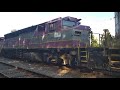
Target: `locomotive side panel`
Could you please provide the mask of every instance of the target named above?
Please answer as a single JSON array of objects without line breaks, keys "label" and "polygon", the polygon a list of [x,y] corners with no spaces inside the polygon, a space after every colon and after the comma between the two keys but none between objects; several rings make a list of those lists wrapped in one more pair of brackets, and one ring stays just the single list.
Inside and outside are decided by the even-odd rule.
[{"label": "locomotive side panel", "polygon": [[[73,18],[64,17],[66,18],[60,19],[60,18],[55,20],[49,21],[51,22],[46,22],[46,23],[34,26],[17,31],[7,35],[4,36],[6,37],[5,46],[7,48],[28,48],[26,49],[30,48],[28,49],[37,48],[57,48],[61,47],[65,48],[70,47],[77,47],[79,43],[81,43],[81,47],[85,42],[87,42],[90,40],[86,41],[86,39],[84,39],[89,37],[84,34],[83,36],[83,33],[87,31],[87,30],[82,31],[82,35],[81,32],[76,29],[76,31],[73,29],[72,28],[77,26],[79,20],[78,20],[75,18],[71,19]],[[74,31],[78,33],[79,32],[80,32],[80,34],[75,36]],[[84,25],[83,27],[85,27]],[[74,42],[74,46],[73,44]],[[65,30],[66,29],[68,30]]]}]

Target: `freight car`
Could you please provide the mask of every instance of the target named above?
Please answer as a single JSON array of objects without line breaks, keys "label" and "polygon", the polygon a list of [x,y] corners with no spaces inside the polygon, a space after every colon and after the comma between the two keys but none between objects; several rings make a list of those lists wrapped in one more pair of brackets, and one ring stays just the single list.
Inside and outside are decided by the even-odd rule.
[{"label": "freight car", "polygon": [[4,36],[4,44],[1,52],[4,57],[11,58],[19,58],[25,60],[35,61],[39,61],[47,63],[54,63],[58,65],[80,66],[83,65],[83,66],[87,66],[89,56],[87,48],[88,47],[90,46],[90,33],[91,29],[90,26],[82,25],[81,24],[81,19],[79,19],[72,17],[66,16],[68,17],[61,18],[57,18],[53,20],[49,21],[36,25],[25,28],[14,32],[9,33],[5,35]]}]

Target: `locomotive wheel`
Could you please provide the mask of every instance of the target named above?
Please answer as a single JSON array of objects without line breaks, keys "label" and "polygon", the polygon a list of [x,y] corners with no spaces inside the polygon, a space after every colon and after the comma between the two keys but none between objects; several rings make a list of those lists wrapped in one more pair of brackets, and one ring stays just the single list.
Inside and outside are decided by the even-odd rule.
[{"label": "locomotive wheel", "polygon": [[62,67],[64,62],[63,63],[63,59],[59,58],[58,57],[57,64],[59,67]]},{"label": "locomotive wheel", "polygon": [[48,57],[47,60],[47,64],[51,64],[52,57]]},{"label": "locomotive wheel", "polygon": [[75,68],[77,65],[76,58],[73,57],[71,60],[71,67]]},{"label": "locomotive wheel", "polygon": [[47,53],[43,53],[42,58],[44,63],[47,63],[47,59],[48,55]]}]

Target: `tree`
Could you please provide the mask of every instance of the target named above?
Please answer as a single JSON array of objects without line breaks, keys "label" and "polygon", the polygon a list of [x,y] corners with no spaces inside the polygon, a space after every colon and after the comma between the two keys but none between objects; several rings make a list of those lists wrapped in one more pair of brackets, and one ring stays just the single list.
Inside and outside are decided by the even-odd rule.
[{"label": "tree", "polygon": [[112,47],[116,48],[120,48],[120,36],[118,37],[119,36],[113,38],[113,42],[114,46]]},{"label": "tree", "polygon": [[105,29],[103,30],[104,32],[101,38],[101,46],[104,47],[110,48],[108,47],[113,47],[114,45],[115,39],[114,41],[114,36],[111,35],[108,29]]},{"label": "tree", "polygon": [[98,40],[99,39],[95,38],[95,35],[94,37],[92,30],[91,33],[91,47],[99,47]]}]

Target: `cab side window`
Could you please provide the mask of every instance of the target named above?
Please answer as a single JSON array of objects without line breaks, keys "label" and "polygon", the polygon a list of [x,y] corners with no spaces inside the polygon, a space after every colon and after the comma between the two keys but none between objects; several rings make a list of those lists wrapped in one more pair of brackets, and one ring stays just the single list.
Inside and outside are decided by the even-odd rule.
[{"label": "cab side window", "polygon": [[56,23],[50,23],[49,26],[49,32],[54,32],[56,29]]},{"label": "cab side window", "polygon": [[53,22],[52,25],[51,23],[49,29],[51,30],[55,29],[54,28]]}]

